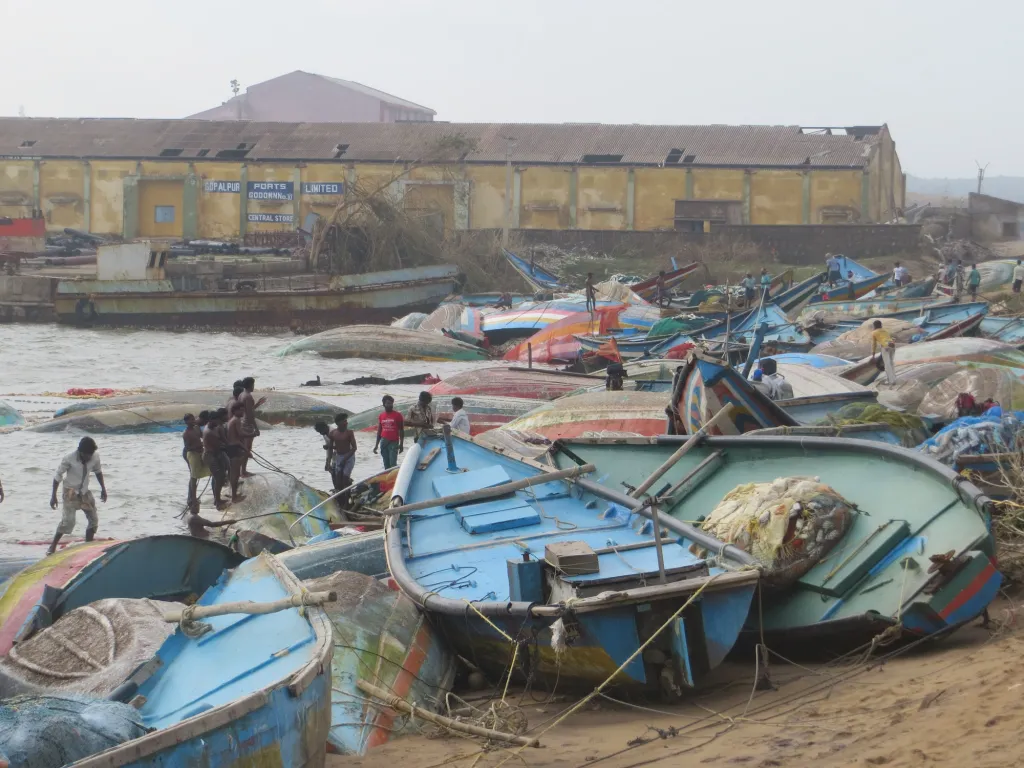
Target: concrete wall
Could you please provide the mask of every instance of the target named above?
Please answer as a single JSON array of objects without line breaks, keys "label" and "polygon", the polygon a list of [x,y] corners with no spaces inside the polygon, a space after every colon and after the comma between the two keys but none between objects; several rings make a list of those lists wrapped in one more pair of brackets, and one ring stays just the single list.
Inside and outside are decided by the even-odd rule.
[{"label": "concrete wall", "polygon": [[970,193],[968,200],[968,213],[971,224],[971,236],[979,241],[1015,240],[1020,239],[1022,227],[1024,227],[1024,206],[1015,202],[982,194]]},{"label": "concrete wall", "polygon": [[[311,211],[327,216],[340,201],[336,195],[301,195],[302,183],[325,182],[359,183],[366,190],[390,186],[396,199],[408,193],[411,208],[434,208],[444,215],[446,230],[501,228],[506,217],[506,169],[504,165],[453,164],[407,168],[387,163],[315,162],[248,162],[210,161],[0,160],[0,216],[24,217],[34,206],[42,210],[50,231],[72,226],[101,234],[233,238],[248,232],[293,231]],[[902,176],[892,147],[885,162],[881,148],[867,169],[797,169],[548,165],[518,166],[511,171],[511,228],[645,231],[673,229],[676,200],[729,200],[741,207],[743,224],[781,226],[844,222],[872,222],[891,210],[883,196],[902,202]],[[246,183],[253,181],[292,182],[296,193],[294,201],[247,200]],[[156,204],[181,206],[173,226],[154,227],[152,211]],[[207,191],[207,181],[238,182],[241,192]],[[248,221],[250,214],[291,215],[292,222]],[[447,190],[424,191],[422,185],[450,185]]]},{"label": "concrete wall", "polygon": [[749,241],[761,247],[767,255],[775,248],[777,261],[787,264],[821,264],[826,252],[841,253],[854,259],[916,252],[919,247],[920,225],[835,225],[829,226],[803,225],[785,226],[747,225],[719,227],[713,234],[681,232],[624,232],[589,230],[518,230],[515,237],[527,247],[546,245],[555,246],[563,250],[584,249],[593,253],[603,253],[621,256],[631,253],[642,253],[646,256],[662,255],[683,258],[696,255],[698,251],[723,240]]}]

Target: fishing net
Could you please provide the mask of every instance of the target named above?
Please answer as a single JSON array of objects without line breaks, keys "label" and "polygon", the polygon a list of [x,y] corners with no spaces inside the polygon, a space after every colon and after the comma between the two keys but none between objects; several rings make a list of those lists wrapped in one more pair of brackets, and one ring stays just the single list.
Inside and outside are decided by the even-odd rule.
[{"label": "fishing net", "polygon": [[[810,351],[814,354],[827,354],[853,361],[857,361],[871,354],[873,324],[875,320],[871,319],[863,322],[859,327],[841,334],[834,339],[814,346]],[[924,338],[924,332],[918,326],[902,320],[890,318],[880,318],[883,329],[889,332],[897,343],[910,343]]]},{"label": "fishing net", "polygon": [[139,666],[152,658],[168,636],[173,633],[175,625],[162,620],[163,611],[184,605],[140,599],[104,599],[69,612],[54,624],[13,647],[0,661],[0,700],[22,693],[67,692],[107,696]]},{"label": "fishing net", "polygon": [[702,523],[702,528],[724,542],[732,544],[749,553],[764,570],[765,579],[771,586],[784,587],[793,583],[820,561],[831,550],[852,524],[854,507],[835,491],[815,478],[798,476],[777,479],[771,482],[742,484],[730,491]]},{"label": "fishing net", "polygon": [[956,419],[959,415],[955,401],[960,393],[967,393],[973,396],[976,402],[981,403],[990,399],[1008,410],[1024,407],[1024,386],[1015,369],[995,367],[961,370],[949,376],[931,388],[919,405],[917,411],[921,416],[944,420]]},{"label": "fishing net", "polygon": [[916,411],[921,402],[931,389],[924,381],[911,379],[897,380],[896,384],[888,385],[883,376],[873,384],[878,393],[878,403],[889,408],[905,411]]},{"label": "fishing net", "polygon": [[945,464],[952,466],[960,456],[1002,453],[1020,450],[1024,445],[1024,411],[1005,412],[1000,408],[993,408],[981,416],[959,418],[919,446],[920,451]]},{"label": "fishing net", "polygon": [[889,426],[895,434],[899,436],[903,447],[913,447],[919,445],[927,436],[928,432],[923,420],[917,416],[888,408],[878,403],[850,403],[829,416],[822,423],[839,427],[866,424],[884,424]]},{"label": "fishing net", "polygon": [[427,317],[427,313],[415,312],[394,320],[390,325],[393,327],[411,330],[415,330],[419,328],[422,323]]},{"label": "fishing net", "polygon": [[75,694],[21,696],[6,700],[0,707],[0,756],[16,768],[58,768],[145,735],[147,731],[137,710],[126,704]]}]

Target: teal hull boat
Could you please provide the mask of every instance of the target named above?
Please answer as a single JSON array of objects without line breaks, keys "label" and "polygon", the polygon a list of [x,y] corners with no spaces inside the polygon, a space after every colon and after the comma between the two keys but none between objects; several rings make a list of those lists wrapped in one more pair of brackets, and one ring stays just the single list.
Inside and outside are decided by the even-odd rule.
[{"label": "teal hull boat", "polygon": [[[323,766],[331,719],[331,686],[332,636],[330,620],[320,607],[311,605],[264,614],[231,613],[202,619],[210,630],[196,638],[179,629],[162,645],[154,662],[143,666],[112,698],[136,703],[145,724],[153,732],[73,764],[79,768],[113,768],[120,766],[179,768],[201,765],[209,768],[246,765]],[[302,584],[270,555],[263,554],[226,573],[199,600],[200,607],[250,601],[265,603],[303,594]]]},{"label": "teal hull boat", "polygon": [[[769,483],[785,477],[808,476],[819,478],[855,507],[852,524],[830,552],[787,589],[764,591],[762,626],[753,613],[750,628],[787,642],[827,634],[838,640],[865,641],[888,628],[887,637],[918,637],[950,630],[981,615],[997,593],[1002,579],[993,561],[994,543],[990,532],[989,499],[953,471],[912,451],[863,441],[838,438],[741,436],[708,438],[680,459],[659,482],[659,510],[675,519],[692,523],[703,519],[732,490],[747,483]],[[657,438],[579,439],[560,442],[551,459],[559,469],[587,461],[598,467],[594,477],[625,504],[622,490],[638,485],[682,445],[686,437],[665,436]],[[590,480],[579,481],[589,491]]]},{"label": "teal hull boat", "polygon": [[986,317],[981,322],[977,334],[984,338],[1000,341],[1019,348],[1024,347],[1024,317]]}]

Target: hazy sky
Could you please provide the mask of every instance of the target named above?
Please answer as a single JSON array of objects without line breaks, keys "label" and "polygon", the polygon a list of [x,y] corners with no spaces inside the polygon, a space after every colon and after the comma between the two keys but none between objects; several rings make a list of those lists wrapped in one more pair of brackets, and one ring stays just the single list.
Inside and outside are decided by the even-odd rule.
[{"label": "hazy sky", "polygon": [[180,117],[209,108],[230,97],[229,81],[236,77],[245,86],[297,69],[355,80],[435,109],[440,120],[478,122],[724,123],[830,125],[889,123],[906,172],[923,176],[973,176],[976,160],[990,163],[989,175],[1024,175],[1020,74],[1023,62],[1024,5],[1014,1],[889,0],[872,3],[782,0],[729,0],[694,3],[683,0],[361,0],[45,0],[0,0],[0,115],[57,116]]}]

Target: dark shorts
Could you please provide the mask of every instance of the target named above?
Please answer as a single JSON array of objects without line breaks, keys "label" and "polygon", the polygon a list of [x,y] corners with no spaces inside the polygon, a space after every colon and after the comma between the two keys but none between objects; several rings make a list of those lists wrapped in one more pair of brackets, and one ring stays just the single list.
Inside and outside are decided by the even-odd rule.
[{"label": "dark shorts", "polygon": [[837,282],[841,279],[841,275],[840,271],[832,270],[828,272],[827,280],[830,282]]},{"label": "dark shorts", "polygon": [[1021,293],[1022,282],[1024,281],[1020,280],[1014,280],[1013,284],[1012,289],[1014,293]]},{"label": "dark shorts", "polygon": [[242,445],[230,444],[224,447],[224,453],[230,458],[238,458],[244,455],[244,449]]}]

